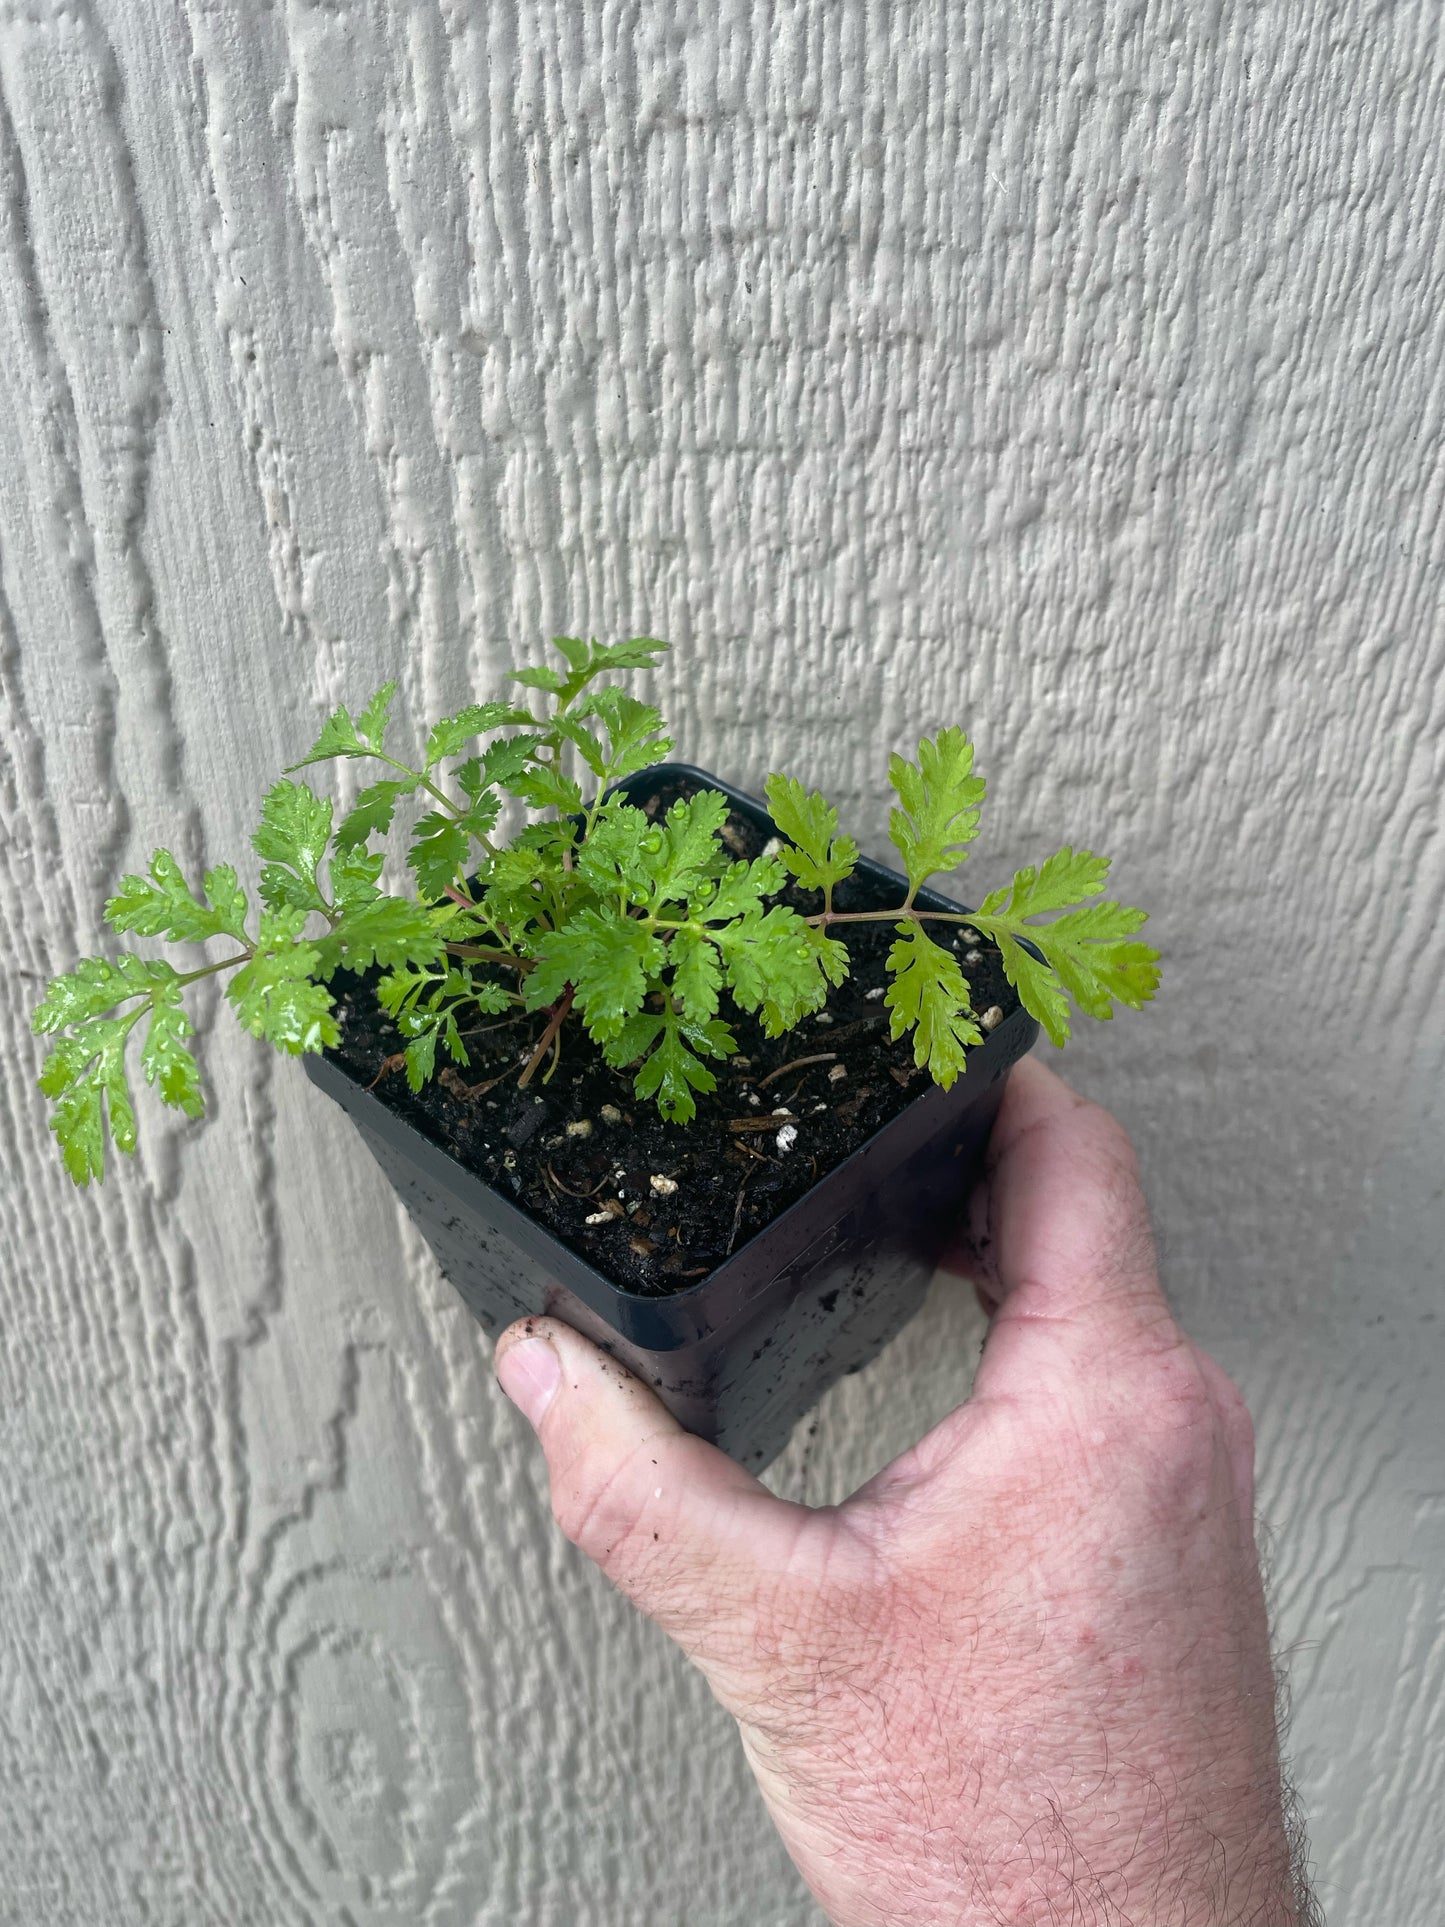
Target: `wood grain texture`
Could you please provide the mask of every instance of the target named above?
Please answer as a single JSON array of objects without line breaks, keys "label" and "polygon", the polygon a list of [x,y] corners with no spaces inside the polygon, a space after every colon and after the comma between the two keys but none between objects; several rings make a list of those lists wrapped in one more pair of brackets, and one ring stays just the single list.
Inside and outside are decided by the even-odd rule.
[{"label": "wood grain texture", "polygon": [[[26,1016],[40,978],[92,944],[105,891],[163,841],[194,866],[241,852],[257,794],[329,705],[398,672],[412,715],[462,698],[554,630],[670,635],[679,654],[655,680],[687,753],[753,785],[778,761],[829,786],[876,844],[886,749],[945,719],[970,723],[994,787],[978,875],[1071,839],[1114,851],[1129,895],[1154,906],[1170,969],[1159,1008],[1070,1048],[1073,1076],[1136,1129],[1180,1315],[1241,1379],[1257,1414],[1280,1632],[1295,1679],[1294,1753],[1329,1920],[1425,1927],[1439,1904],[1445,1727],[1445,1366],[1441,787],[1445,768],[1445,48],[1437,6],[1265,0],[1253,9],[719,0],[708,8],[409,0],[233,6],[214,0],[2,0],[0,51],[0,1038],[23,1074],[0,1091],[0,1921],[24,1927],[133,1923],[812,1927],[723,1719],[675,1655],[556,1539],[524,1429],[493,1389],[485,1348],[337,1113],[206,1011],[209,1117],[177,1131],[146,1107],[141,1158],[96,1196],[75,1196],[49,1153]],[[965,1392],[978,1320],[942,1282],[922,1317],[872,1370],[836,1389],[772,1477],[814,1502],[841,1496]]]}]

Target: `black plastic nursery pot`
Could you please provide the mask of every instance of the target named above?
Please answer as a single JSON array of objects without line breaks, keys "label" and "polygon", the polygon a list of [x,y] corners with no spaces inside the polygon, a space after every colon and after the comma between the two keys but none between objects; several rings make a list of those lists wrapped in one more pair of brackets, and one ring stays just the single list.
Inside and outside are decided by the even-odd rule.
[{"label": "black plastic nursery pot", "polygon": [[[397,1111],[380,1088],[370,1089],[333,1053],[305,1059],[308,1075],[348,1112],[464,1302],[491,1336],[519,1316],[543,1314],[561,1319],[597,1343],[653,1388],[682,1424],[757,1471],[778,1455],[796,1423],[839,1378],[866,1365],[913,1316],[979,1170],[1009,1069],[1034,1043],[1039,1027],[1016,1005],[968,1056],[966,1068],[949,1092],[925,1081],[921,1094],[698,1282],[661,1297],[623,1289]],[[675,762],[640,772],[619,786],[638,804],[679,782],[722,792],[736,815],[767,836],[775,829],[764,804],[703,771]],[[857,868],[862,884],[906,893],[901,876],[864,858]],[[957,911],[966,907],[934,892],[921,891],[919,908]]]}]

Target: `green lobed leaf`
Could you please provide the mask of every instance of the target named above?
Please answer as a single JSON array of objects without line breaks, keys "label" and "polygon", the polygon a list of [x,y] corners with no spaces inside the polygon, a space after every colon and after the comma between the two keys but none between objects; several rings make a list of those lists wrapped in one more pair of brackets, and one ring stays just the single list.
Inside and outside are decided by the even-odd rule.
[{"label": "green lobed leaf", "polygon": [[482,841],[496,822],[501,802],[494,791],[481,791],[466,811],[454,817],[440,810],[429,812],[416,823],[407,859],[424,897],[438,899],[450,888],[459,887],[473,861],[473,841]]},{"label": "green lobed leaf", "polygon": [[458,753],[465,744],[477,736],[508,724],[533,722],[534,718],[526,711],[504,701],[469,705],[451,717],[440,720],[431,730],[426,747],[426,768],[428,772],[438,763]]},{"label": "green lobed leaf", "polygon": [[[997,941],[1005,972],[1024,1004],[1057,1046],[1070,1036],[1069,996],[1083,1013],[1103,1020],[1112,1018],[1115,1002],[1137,1009],[1154,995],[1160,979],[1158,950],[1130,939],[1148,918],[1142,910],[1108,901],[1076,907],[1079,898],[1098,895],[1108,877],[1109,861],[1090,852],[1064,848],[1037,868],[1019,869],[1010,885],[990,893],[973,918],[978,928]],[[1028,918],[1057,911],[1065,912],[1046,924],[1028,922]],[[1042,954],[1042,960],[1023,947],[1025,941]]]},{"label": "green lobed leaf", "polygon": [[489,866],[481,901],[486,916],[511,933],[514,943],[522,940],[537,917],[542,902],[537,887],[546,867],[543,854],[533,847],[520,843],[499,851]]},{"label": "green lobed leaf", "polygon": [[456,771],[457,783],[474,803],[484,791],[496,788],[509,789],[527,768],[538,739],[534,736],[520,735],[498,740],[488,746],[481,756],[470,759]]},{"label": "green lobed leaf", "polygon": [[32,1029],[38,1034],[52,1033],[102,1015],[120,1002],[140,996],[152,996],[158,988],[175,981],[176,973],[170,964],[125,953],[113,960],[94,957],[80,959],[72,972],[62,974],[51,980],[44,997],[32,1013]]},{"label": "green lobed leaf", "polygon": [[301,937],[305,916],[293,907],[271,909],[263,916],[257,953],[230,978],[225,995],[234,1006],[239,1020],[253,1036],[265,1038],[290,1054],[316,1052],[339,1042],[331,994],[317,978],[325,966],[320,946]]},{"label": "green lobed leaf", "polygon": [[966,856],[963,846],[977,834],[979,808],[987,788],[983,779],[972,774],[974,748],[961,729],[951,727],[941,730],[936,739],[921,740],[916,765],[894,753],[889,760],[889,779],[903,806],[890,811],[889,836],[902,855],[910,884],[917,889],[933,872],[957,867]]},{"label": "green lobed leaf", "polygon": [[318,971],[327,973],[339,965],[358,973],[373,966],[422,968],[440,961],[446,952],[426,906],[405,898],[379,895],[349,906],[329,932],[316,943],[319,955]]},{"label": "green lobed leaf", "polygon": [[140,1062],[146,1082],[157,1089],[163,1102],[191,1117],[202,1115],[203,1105],[198,1065],[186,1041],[194,1033],[191,1021],[181,1004],[181,990],[178,984],[157,996],[151,1013]]},{"label": "green lobed leaf", "polygon": [[[637,1072],[633,1090],[640,1099],[655,1098],[661,1115],[667,1122],[690,1123],[696,1116],[695,1092],[709,1094],[716,1090],[716,1078],[690,1047],[709,1042],[708,1030],[685,1029],[673,1019],[665,1019],[660,1040]],[[725,1057],[728,1049],[718,1046],[709,1053]],[[726,1033],[726,1026],[718,1026],[719,1031]]]},{"label": "green lobed leaf", "polygon": [[1033,915],[1067,909],[1099,894],[1107,880],[1111,861],[1088,851],[1076,851],[1065,846],[1039,866],[1018,869],[1011,884],[991,892],[980,907],[981,916],[1003,915],[1016,922]]},{"label": "green lobed leaf", "polygon": [[346,851],[362,845],[374,834],[384,835],[389,832],[398,800],[414,793],[418,786],[417,778],[383,779],[363,789],[336,830],[336,845],[339,850]]},{"label": "green lobed leaf", "polygon": [[408,1084],[413,1093],[418,1093],[434,1073],[438,1031],[434,1025],[422,1031],[406,1045],[404,1053],[405,1072]]},{"label": "green lobed leaf", "polygon": [[580,786],[551,765],[532,764],[509,784],[510,791],[536,810],[555,808],[563,816],[571,817],[582,809],[582,794]]},{"label": "green lobed leaf", "polygon": [[667,960],[672,967],[671,992],[689,1023],[702,1024],[717,1013],[722,977],[721,962],[714,941],[693,931],[679,930],[667,942]]},{"label": "green lobed leaf", "polygon": [[660,712],[619,688],[610,686],[593,691],[576,712],[578,716],[596,716],[604,723],[609,739],[603,765],[596,773],[605,781],[616,781],[662,759],[672,748],[672,739],[665,734]]},{"label": "green lobed leaf", "polygon": [[643,846],[645,837],[656,836],[659,851],[664,843],[661,831],[655,831],[644,812],[616,794],[603,801],[589,835],[576,851],[576,872],[598,896],[604,898],[618,897],[639,904],[647,900],[651,881]]},{"label": "green lobed leaf", "polygon": [[371,852],[362,847],[351,847],[333,855],[329,865],[329,878],[334,910],[343,912],[374,899],[380,894],[378,886],[384,860],[381,852]]},{"label": "green lobed leaf", "polygon": [[819,792],[806,792],[798,780],[775,773],[767,778],[765,790],[771,816],[781,835],[790,840],[780,853],[782,862],[803,888],[826,892],[853,872],[860,852],[852,837],[838,835],[838,812]]},{"label": "green lobed leaf", "polygon": [[354,757],[372,753],[367,743],[363,741],[349,712],[345,707],[338,707],[326,720],[317,739],[305,756],[296,763],[287,767],[287,775],[316,762],[341,757]]},{"label": "green lobed leaf", "polygon": [[578,750],[585,765],[599,779],[604,779],[607,771],[607,751],[599,737],[585,727],[576,714],[562,713],[553,719],[553,730],[557,736],[570,743]]},{"label": "green lobed leaf", "polygon": [[664,944],[636,920],[602,909],[586,908],[558,930],[541,934],[532,947],[536,965],[523,982],[522,992],[527,1009],[535,1011],[555,1002],[569,983],[574,987],[575,1001],[592,1036],[600,1041],[615,1033],[627,1018],[641,1010],[651,979],[665,963]]},{"label": "green lobed leaf", "polygon": [[688,900],[688,914],[691,919],[709,923],[732,920],[761,911],[763,900],[781,890],[785,881],[785,872],[776,857],[761,857],[728,865],[715,880],[710,877],[703,878]]},{"label": "green lobed leaf", "polygon": [[766,1034],[774,1037],[795,1026],[803,1016],[825,1004],[829,982],[841,982],[848,972],[846,947],[824,935],[787,906],[776,905],[760,915],[752,914],[716,931],[716,941],[723,956],[728,985],[742,1009],[758,1012]]},{"label": "green lobed leaf", "polygon": [[510,672],[511,678],[523,686],[535,688],[551,693],[561,693],[565,686],[565,680],[559,672],[549,667],[537,667]]},{"label": "green lobed leaf", "polygon": [[234,869],[220,864],[206,873],[204,881],[206,901],[196,897],[185,881],[176,858],[166,849],[155,850],[146,875],[125,875],[117,893],[105,904],[105,917],[116,932],[165,937],[175,941],[201,941],[218,934],[228,934],[244,942],[247,905],[244,892],[239,887]]},{"label": "green lobed leaf", "polygon": [[263,860],[261,895],[268,908],[320,909],[325,905],[316,881],[317,867],[329,841],[332,821],[332,803],[305,786],[282,779],[273,786],[264,800],[261,821],[251,839],[254,850]]},{"label": "green lobed leaf", "polygon": [[103,1089],[99,1083],[88,1079],[77,1084],[56,1101],[50,1120],[50,1127],[57,1137],[67,1171],[76,1184],[86,1186],[93,1180],[102,1182],[104,1173],[104,1140]]},{"label": "green lobed leaf", "polygon": [[381,686],[368,702],[357,724],[357,735],[373,751],[379,753],[384,749],[384,735],[390,710],[398,685],[393,678]]},{"label": "green lobed leaf", "polygon": [[670,1011],[652,1022],[653,1036],[661,1039],[640,1067],[634,1082],[634,1093],[641,1099],[655,1098],[662,1115],[667,1122],[691,1123],[697,1113],[693,1092],[709,1094],[716,1090],[716,1079],[697,1053],[721,1060],[736,1051],[736,1041],[727,1024],[715,1019],[703,1024],[692,1024]]},{"label": "green lobed leaf", "polygon": [[591,680],[608,670],[652,667],[669,646],[664,642],[649,638],[635,638],[618,644],[604,645],[593,640],[586,643],[577,638],[556,637],[553,642],[567,663],[569,673],[565,676],[549,666],[511,672],[513,681],[557,695],[559,709],[565,709]]},{"label": "green lobed leaf", "polygon": [[652,909],[667,903],[687,899],[705,879],[714,878],[727,867],[725,855],[717,835],[728,816],[728,800],[715,790],[704,790],[689,798],[674,801],[661,824],[646,829],[641,841],[642,865],[651,885]]},{"label": "green lobed leaf", "polygon": [[50,1122],[72,1181],[83,1186],[103,1179],[105,1129],[107,1122],[116,1148],[129,1156],[135,1148],[135,1119],[124,1068],[124,1052],[134,1016],[88,1019],[50,1053],[39,1080],[41,1090],[54,1101]]},{"label": "green lobed leaf", "polygon": [[629,1018],[610,1036],[602,1041],[602,1053],[608,1064],[615,1069],[624,1069],[635,1063],[652,1047],[663,1028],[663,1018],[646,1010]]},{"label": "green lobed leaf", "polygon": [[982,1034],[972,1014],[968,988],[955,956],[928,937],[919,924],[911,921],[897,925],[898,938],[889,951],[886,968],[893,974],[884,999],[890,1014],[890,1035],[896,1039],[914,1029],[914,1063],[928,1069],[934,1080],[948,1090],[964,1066],[967,1048],[982,1042]]}]

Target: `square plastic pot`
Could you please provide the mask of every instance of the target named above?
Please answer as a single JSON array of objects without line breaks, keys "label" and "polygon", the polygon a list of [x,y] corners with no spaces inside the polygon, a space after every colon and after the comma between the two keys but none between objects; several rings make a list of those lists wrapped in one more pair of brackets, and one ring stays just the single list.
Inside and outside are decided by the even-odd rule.
[{"label": "square plastic pot", "polygon": [[[942,1249],[980,1169],[1008,1070],[1033,1045],[1039,1027],[1019,1006],[977,1047],[951,1092],[929,1084],[922,1094],[705,1278],[670,1297],[644,1296],[622,1289],[369,1091],[330,1054],[304,1060],[311,1079],[348,1112],[459,1294],[490,1336],[521,1315],[558,1317],[596,1342],[652,1387],[683,1425],[758,1471],[778,1455],[796,1423],[839,1378],[866,1365],[918,1310]],[[735,811],[771,836],[774,827],[764,804],[692,765],[666,764],[639,773],[619,786],[638,802],[679,777],[724,793]],[[907,885],[896,873],[863,858],[858,873],[903,895]],[[926,909],[966,907],[927,890],[917,900]]]}]

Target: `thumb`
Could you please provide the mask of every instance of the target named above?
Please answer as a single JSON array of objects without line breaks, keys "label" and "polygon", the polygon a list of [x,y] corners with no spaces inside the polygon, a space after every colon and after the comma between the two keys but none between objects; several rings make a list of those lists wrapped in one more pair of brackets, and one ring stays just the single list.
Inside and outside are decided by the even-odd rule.
[{"label": "thumb", "polygon": [[726,1700],[719,1672],[734,1672],[756,1615],[760,1590],[783,1571],[813,1515],[770,1494],[759,1481],[714,1446],[686,1432],[647,1387],[571,1328],[551,1318],[528,1318],[509,1327],[496,1342],[495,1368],[500,1385],[537,1431],[548,1466],[553,1514],[565,1535],[602,1569],[612,1582],[702,1666]]}]

